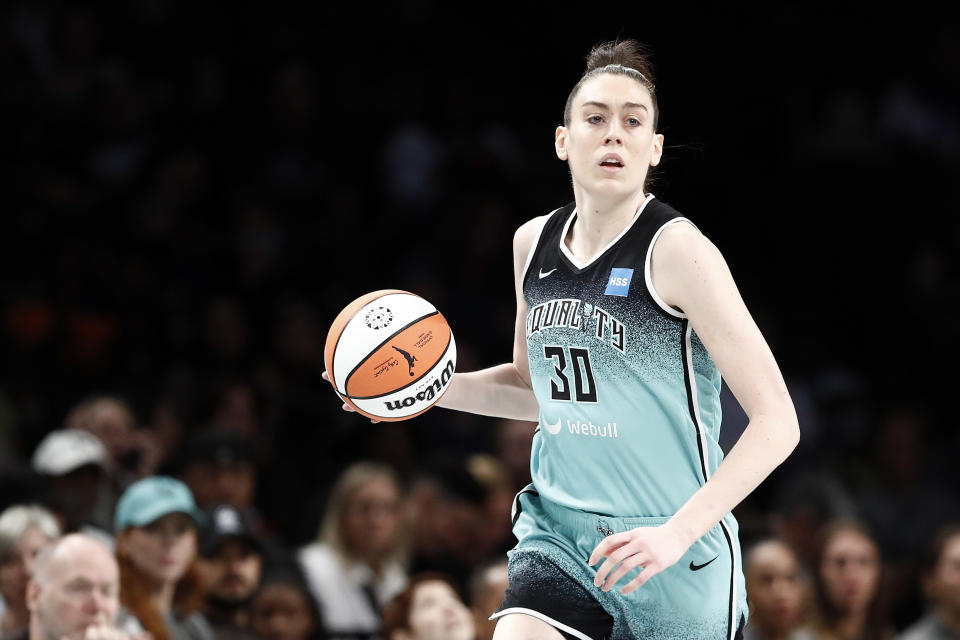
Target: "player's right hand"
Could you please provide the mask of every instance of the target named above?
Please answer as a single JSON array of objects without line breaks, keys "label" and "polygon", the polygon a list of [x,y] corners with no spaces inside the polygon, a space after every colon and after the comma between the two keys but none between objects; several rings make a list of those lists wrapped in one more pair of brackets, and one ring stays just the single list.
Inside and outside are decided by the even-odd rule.
[{"label": "player's right hand", "polygon": [[[350,405],[346,403],[342,404],[342,409],[349,412],[355,412],[355,409]],[[332,384],[326,371],[322,372],[322,378]],[[381,422],[380,420],[372,419],[370,421],[375,424]]]}]

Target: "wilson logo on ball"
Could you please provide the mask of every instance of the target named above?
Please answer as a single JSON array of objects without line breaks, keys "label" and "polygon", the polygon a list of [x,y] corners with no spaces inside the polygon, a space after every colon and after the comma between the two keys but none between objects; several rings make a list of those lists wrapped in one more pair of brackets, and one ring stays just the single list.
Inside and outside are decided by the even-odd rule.
[{"label": "wilson logo on ball", "polygon": [[384,403],[388,411],[395,411],[412,406],[419,401],[431,401],[446,387],[450,380],[454,371],[454,362],[449,360],[437,379],[428,387],[414,395],[403,399]]}]

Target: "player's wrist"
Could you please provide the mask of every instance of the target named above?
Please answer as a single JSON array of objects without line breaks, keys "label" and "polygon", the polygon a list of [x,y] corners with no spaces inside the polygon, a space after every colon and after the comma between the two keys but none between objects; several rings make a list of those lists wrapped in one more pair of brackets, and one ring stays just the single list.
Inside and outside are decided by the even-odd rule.
[{"label": "player's wrist", "polygon": [[689,548],[700,536],[692,525],[686,522],[679,513],[662,525],[667,531],[670,537],[677,541],[685,549]]}]

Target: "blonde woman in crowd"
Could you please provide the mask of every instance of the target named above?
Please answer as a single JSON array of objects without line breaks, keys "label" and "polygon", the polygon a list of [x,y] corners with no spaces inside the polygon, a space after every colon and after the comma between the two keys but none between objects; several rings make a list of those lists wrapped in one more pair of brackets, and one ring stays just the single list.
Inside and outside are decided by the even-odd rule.
[{"label": "blonde woman in crowd", "polygon": [[298,557],[312,593],[321,612],[327,634],[331,636],[374,637],[379,633],[382,607],[405,588],[408,579],[404,565],[406,553],[406,528],[403,518],[403,497],[399,481],[394,472],[386,466],[361,461],[349,467],[339,478],[332,491],[317,541],[301,549]]}]

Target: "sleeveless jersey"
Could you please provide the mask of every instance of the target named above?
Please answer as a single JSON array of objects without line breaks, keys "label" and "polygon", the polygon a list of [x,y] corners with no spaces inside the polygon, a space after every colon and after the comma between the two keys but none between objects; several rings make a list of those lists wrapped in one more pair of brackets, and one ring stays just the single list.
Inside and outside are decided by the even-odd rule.
[{"label": "sleeveless jersey", "polygon": [[573,203],[551,213],[528,256],[521,287],[527,304],[526,329],[530,375],[540,409],[539,426],[533,437],[531,464],[533,482],[542,497],[564,507],[613,516],[672,516],[709,477],[724,457],[718,443],[721,418],[719,395],[721,378],[714,363],[683,313],[663,303],[653,288],[650,271],[652,248],[659,234],[670,224],[684,219],[679,212],[649,194],[631,223],[594,260],[582,265],[564,243],[577,214]]}]

